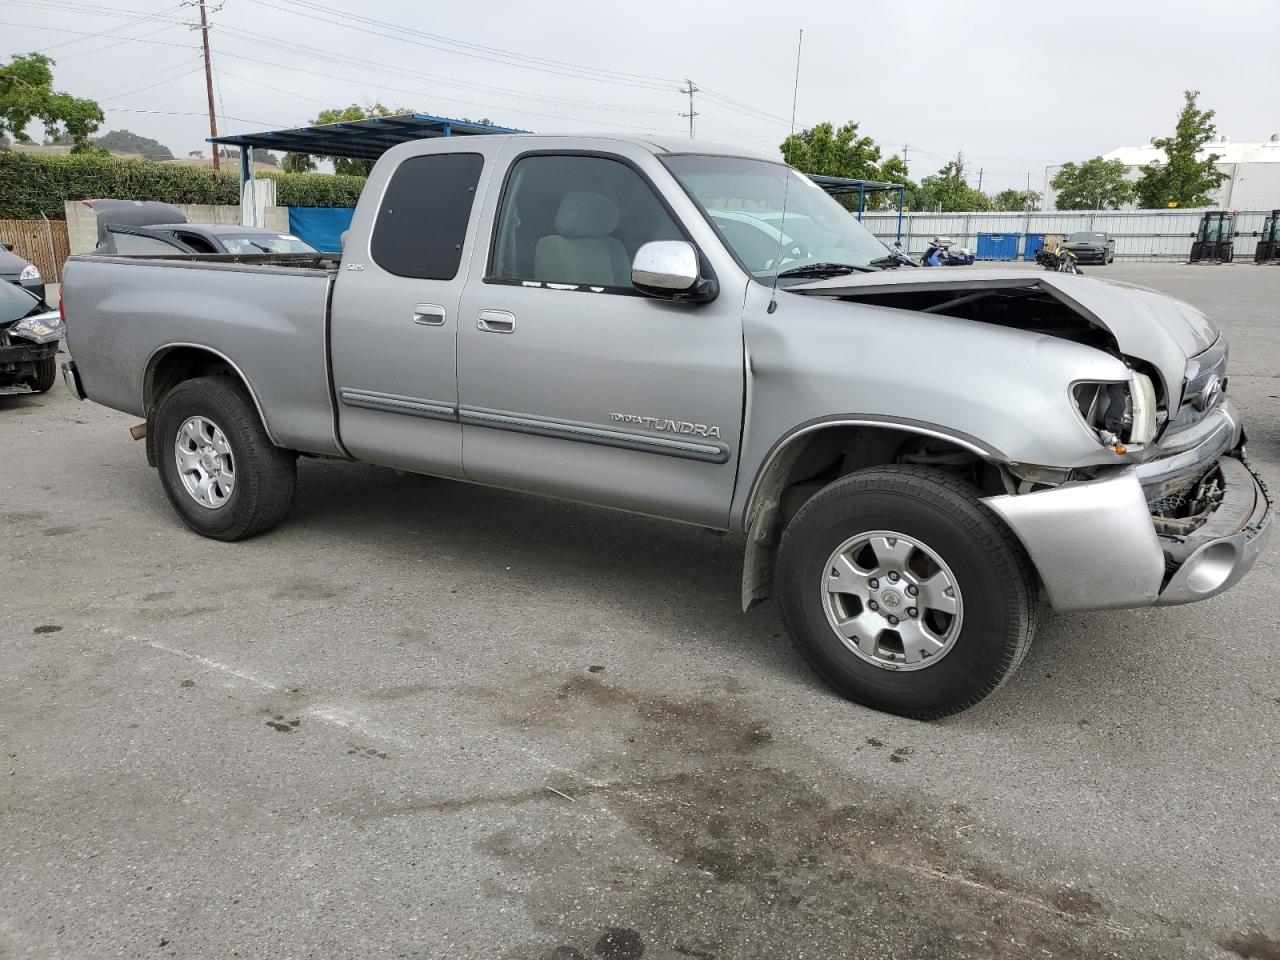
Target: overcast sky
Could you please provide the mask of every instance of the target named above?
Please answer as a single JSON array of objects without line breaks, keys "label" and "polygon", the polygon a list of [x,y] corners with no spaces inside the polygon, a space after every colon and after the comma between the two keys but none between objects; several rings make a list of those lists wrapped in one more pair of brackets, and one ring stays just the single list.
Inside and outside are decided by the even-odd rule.
[{"label": "overcast sky", "polygon": [[[982,167],[984,189],[1043,184],[1045,166],[1140,143],[1171,130],[1184,87],[1202,90],[1201,104],[1216,109],[1219,130],[1235,141],[1257,141],[1280,132],[1274,91],[1280,87],[1280,3],[1275,0],[1187,0],[1086,2],[844,3],[672,2],[574,4],[558,0],[445,3],[404,0],[225,0],[220,9],[211,1],[221,133],[302,125],[324,106],[373,101],[445,116],[469,117],[537,131],[643,130],[687,133],[687,98],[676,90],[686,76],[708,92],[695,95],[699,136],[772,151],[788,130],[798,30],[804,29],[797,112],[798,125],[852,119],[892,153],[909,143],[908,165],[917,180],[963,149],[975,180]],[[101,102],[109,129],[124,128],[160,140],[180,155],[207,146],[206,96],[196,33],[185,27],[197,10],[170,0],[0,0],[0,56],[44,50],[56,60],[56,87]]]}]

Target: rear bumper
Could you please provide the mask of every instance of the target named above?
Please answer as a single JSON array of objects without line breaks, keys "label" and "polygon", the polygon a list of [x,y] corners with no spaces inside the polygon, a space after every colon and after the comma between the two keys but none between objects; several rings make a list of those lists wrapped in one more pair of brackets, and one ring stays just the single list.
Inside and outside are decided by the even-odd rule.
[{"label": "rear bumper", "polygon": [[74,360],[62,361],[61,368],[63,380],[69,391],[80,401],[87,399],[81,382],[79,373]]},{"label": "rear bumper", "polygon": [[1201,527],[1186,537],[1157,536],[1137,467],[1122,468],[1104,478],[1019,496],[997,496],[984,501],[1012,528],[1036,566],[1052,605],[1059,610],[1107,609],[1187,603],[1215,596],[1229,589],[1249,572],[1270,535],[1271,505],[1265,486],[1246,464],[1242,449],[1219,459],[1226,491],[1220,504]]}]

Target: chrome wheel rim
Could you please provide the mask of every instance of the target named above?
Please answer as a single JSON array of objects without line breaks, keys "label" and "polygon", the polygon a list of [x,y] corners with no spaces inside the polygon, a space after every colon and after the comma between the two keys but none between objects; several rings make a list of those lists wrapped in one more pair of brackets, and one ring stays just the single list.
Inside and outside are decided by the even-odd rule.
[{"label": "chrome wheel rim", "polygon": [[859,534],[843,542],[828,558],[820,588],[824,610],[832,629],[845,647],[860,658],[882,669],[897,671],[920,670],[934,665],[953,648],[963,623],[963,600],[954,574],[940,556],[920,540],[897,532],[879,530]]},{"label": "chrome wheel rim", "polygon": [[229,442],[219,427],[205,416],[195,416],[186,420],[178,429],[175,440],[175,458],[179,476],[185,489],[195,502],[208,509],[218,509],[225,505],[233,492],[235,483],[235,465]]}]

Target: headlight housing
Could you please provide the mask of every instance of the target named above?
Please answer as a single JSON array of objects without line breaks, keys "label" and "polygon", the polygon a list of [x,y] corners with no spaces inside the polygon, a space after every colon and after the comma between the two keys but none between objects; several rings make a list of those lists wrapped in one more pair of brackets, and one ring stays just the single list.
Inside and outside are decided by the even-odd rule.
[{"label": "headlight housing", "polygon": [[1107,382],[1083,381],[1073,384],[1071,391],[1072,399],[1085,425],[1100,443],[1122,453],[1130,447],[1140,448],[1154,440],[1158,425],[1156,392],[1150,377],[1136,371],[1130,371],[1128,382]]},{"label": "headlight housing", "polygon": [[33,264],[28,264],[19,274],[19,281],[37,280],[41,279],[41,274],[38,268]]},{"label": "headlight housing", "polygon": [[40,345],[61,339],[64,333],[64,325],[58,312],[51,311],[23,318],[5,329],[10,337],[19,337]]}]

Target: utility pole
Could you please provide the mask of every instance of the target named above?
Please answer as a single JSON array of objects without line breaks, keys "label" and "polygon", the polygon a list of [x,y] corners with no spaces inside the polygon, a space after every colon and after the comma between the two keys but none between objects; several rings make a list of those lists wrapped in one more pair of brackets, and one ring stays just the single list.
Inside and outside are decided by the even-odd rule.
[{"label": "utility pole", "polygon": [[694,109],[694,94],[699,91],[691,79],[686,78],[686,88],[681,88],[680,92],[687,94],[689,98],[689,109],[687,113],[680,113],[679,116],[688,118],[689,122],[689,136],[692,140],[695,135],[695,126],[694,119],[698,114]]},{"label": "utility pole", "polygon": [[1031,189],[1030,184],[1031,174],[1029,171],[1026,176],[1026,206],[1028,210],[1032,209]]},{"label": "utility pole", "polygon": [[[217,138],[217,127],[208,30],[208,25],[206,13],[206,0],[196,0],[200,15],[200,26],[202,38],[205,76],[206,80],[210,129],[211,138]],[[213,143],[213,170],[220,170],[219,144]]]},{"label": "utility pole", "polygon": [[979,193],[982,191],[982,187],[984,171],[984,168],[980,167],[978,181],[977,189]]},{"label": "utility pole", "polygon": [[909,147],[908,142],[903,144],[902,159],[905,172],[906,170],[909,177],[908,157]]}]

